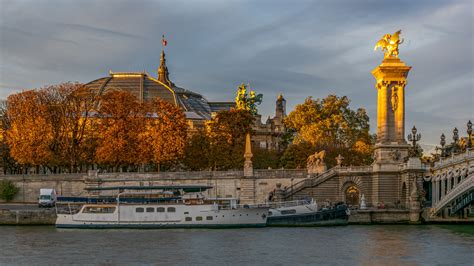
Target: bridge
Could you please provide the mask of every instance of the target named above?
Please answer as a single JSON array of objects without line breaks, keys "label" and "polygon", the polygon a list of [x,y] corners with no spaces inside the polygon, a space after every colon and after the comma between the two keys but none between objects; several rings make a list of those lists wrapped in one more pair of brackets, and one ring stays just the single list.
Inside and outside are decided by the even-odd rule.
[{"label": "bridge", "polygon": [[470,149],[463,153],[446,158],[445,158],[435,164],[435,166],[431,168],[432,175],[425,178],[425,181],[430,181],[432,188],[432,207],[430,212],[431,218],[441,214],[445,214],[453,216],[458,215],[467,207],[474,202],[474,149]]}]

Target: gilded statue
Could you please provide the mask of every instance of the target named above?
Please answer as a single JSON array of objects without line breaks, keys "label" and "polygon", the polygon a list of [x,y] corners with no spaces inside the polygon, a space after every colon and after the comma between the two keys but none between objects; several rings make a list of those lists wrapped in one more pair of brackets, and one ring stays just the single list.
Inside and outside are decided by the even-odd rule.
[{"label": "gilded statue", "polygon": [[376,51],[380,46],[380,48],[384,53],[384,58],[398,58],[399,51],[398,46],[403,43],[403,39],[400,39],[401,30],[400,30],[398,31],[397,31],[391,35],[390,34],[386,34],[377,42],[375,48],[374,46],[374,51]]},{"label": "gilded statue", "polygon": [[246,110],[250,111],[253,115],[257,115],[257,105],[261,104],[263,96],[262,94],[258,94],[258,96],[254,91],[250,91],[247,95],[247,89],[248,85],[246,86],[243,82],[239,87],[237,93],[237,95],[235,99],[236,105],[236,109]]}]

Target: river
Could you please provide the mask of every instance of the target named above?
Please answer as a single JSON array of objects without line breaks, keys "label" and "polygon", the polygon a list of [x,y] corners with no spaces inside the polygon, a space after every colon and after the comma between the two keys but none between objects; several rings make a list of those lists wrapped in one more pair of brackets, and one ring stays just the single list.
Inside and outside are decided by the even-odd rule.
[{"label": "river", "polygon": [[282,228],[238,229],[214,229],[120,230],[103,230],[57,229],[51,226],[0,226],[0,265],[11,264],[35,265],[42,264],[92,264],[113,265],[117,264],[202,265],[225,265],[234,264],[257,265],[300,265],[304,264],[371,265],[418,265],[423,264],[474,265],[474,225],[426,225],[420,226],[398,225],[381,225],[359,226],[352,225],[337,227]]}]

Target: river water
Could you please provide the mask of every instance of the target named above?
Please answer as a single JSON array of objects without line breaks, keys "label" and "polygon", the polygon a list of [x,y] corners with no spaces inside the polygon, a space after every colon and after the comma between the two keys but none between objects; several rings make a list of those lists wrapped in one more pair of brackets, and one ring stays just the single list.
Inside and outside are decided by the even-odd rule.
[{"label": "river water", "polygon": [[284,228],[234,229],[213,229],[116,230],[57,229],[51,226],[0,227],[0,265],[17,264],[31,265],[46,264],[85,264],[120,265],[139,264],[167,265],[225,265],[234,264],[257,265],[300,265],[304,264],[357,265],[443,265],[474,265],[474,225],[426,225],[420,226],[398,225],[386,225],[354,226],[334,227]]}]

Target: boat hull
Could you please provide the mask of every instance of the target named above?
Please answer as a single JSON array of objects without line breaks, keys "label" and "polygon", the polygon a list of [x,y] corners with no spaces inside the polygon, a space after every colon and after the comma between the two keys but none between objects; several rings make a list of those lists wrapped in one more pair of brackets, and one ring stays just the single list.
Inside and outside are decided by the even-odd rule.
[{"label": "boat hull", "polygon": [[340,207],[328,210],[323,210],[311,213],[299,214],[294,215],[278,216],[274,217],[270,216],[267,220],[267,226],[319,226],[342,225],[347,225],[349,216],[347,207],[345,205],[344,207],[340,206]]},{"label": "boat hull", "polygon": [[[269,208],[265,207],[255,208],[216,209],[217,206],[207,205],[123,205],[119,206],[109,205],[88,205],[84,207],[77,214],[58,214],[56,222],[56,228],[105,228],[103,229],[122,228],[152,229],[161,228],[227,228],[250,227],[265,227]],[[98,210],[105,210],[110,211],[107,213],[96,213],[86,212],[91,209]]]},{"label": "boat hull", "polygon": [[218,229],[237,228],[257,228],[266,227],[266,223],[257,223],[255,224],[201,224],[203,225],[195,224],[188,225],[184,224],[56,224],[56,228],[66,228],[89,229],[172,229],[187,228],[191,229],[193,228],[197,229],[202,228]]}]

